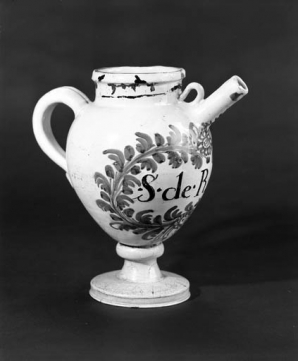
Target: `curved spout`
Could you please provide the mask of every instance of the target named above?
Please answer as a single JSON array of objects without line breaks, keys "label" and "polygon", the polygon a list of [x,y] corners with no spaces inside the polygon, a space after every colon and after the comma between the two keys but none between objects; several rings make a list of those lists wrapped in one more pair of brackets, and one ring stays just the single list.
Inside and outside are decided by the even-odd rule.
[{"label": "curved spout", "polygon": [[241,78],[237,76],[233,76],[207,98],[201,101],[196,105],[195,110],[195,116],[198,120],[200,124],[210,121],[212,122],[230,107],[245,96],[248,92],[248,88],[244,82]]}]

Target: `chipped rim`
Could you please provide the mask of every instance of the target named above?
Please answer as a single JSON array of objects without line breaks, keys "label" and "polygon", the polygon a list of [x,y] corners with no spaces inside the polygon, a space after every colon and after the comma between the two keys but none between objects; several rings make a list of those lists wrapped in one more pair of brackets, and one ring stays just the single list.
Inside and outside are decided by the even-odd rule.
[{"label": "chipped rim", "polygon": [[97,83],[101,82],[106,83],[118,83],[132,84],[137,81],[140,85],[143,83],[157,83],[177,81],[181,81],[185,76],[185,71],[183,68],[162,66],[150,66],[146,67],[134,66],[123,66],[121,67],[107,67],[94,70],[92,76],[92,80]]}]

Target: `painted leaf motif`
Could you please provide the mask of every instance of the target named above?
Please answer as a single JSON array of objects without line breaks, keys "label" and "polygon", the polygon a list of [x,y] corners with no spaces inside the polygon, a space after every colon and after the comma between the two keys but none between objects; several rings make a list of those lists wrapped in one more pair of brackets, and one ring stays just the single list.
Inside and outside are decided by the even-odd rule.
[{"label": "painted leaf motif", "polygon": [[106,212],[108,212],[108,211],[112,213],[114,213],[114,212],[111,206],[109,206],[111,205],[102,200],[96,200],[96,203],[99,208]]},{"label": "painted leaf motif", "polygon": [[185,211],[189,212],[190,211],[194,210],[193,202],[191,202],[185,207]]},{"label": "painted leaf motif", "polygon": [[162,225],[162,219],[161,215],[157,215],[153,220],[153,222],[158,224]]},{"label": "painted leaf motif", "polygon": [[151,137],[147,134],[139,132],[136,132],[138,133],[134,133],[140,138],[136,139],[140,141],[140,139],[146,140],[145,141],[147,145],[146,146],[147,150],[153,147],[154,145]]},{"label": "painted leaf motif", "polygon": [[109,154],[108,156],[110,159],[115,161],[113,164],[118,171],[121,172],[123,171],[124,163],[125,163],[125,159],[123,154],[122,151],[115,149],[108,149],[104,151],[103,154]]},{"label": "painted leaf motif", "polygon": [[146,240],[150,240],[154,238],[160,233],[163,231],[163,227],[160,227],[145,233],[142,237],[142,239]]},{"label": "painted leaf motif", "polygon": [[113,179],[114,179],[114,172],[113,168],[109,165],[106,165],[105,170],[107,176]]},{"label": "painted leaf motif", "polygon": [[139,235],[137,234],[142,234],[146,232],[148,229],[146,228],[138,228],[134,230],[133,233]]},{"label": "painted leaf motif", "polygon": [[125,175],[124,180],[125,181],[133,182],[134,183],[138,186],[141,186],[141,184],[140,180],[135,177],[131,175]]},{"label": "painted leaf motif", "polygon": [[179,150],[181,157],[184,163],[187,163],[188,161],[188,154],[187,152],[183,150]]},{"label": "painted leaf motif", "polygon": [[131,218],[133,215],[134,214],[134,210],[132,208],[128,208],[123,211],[123,212],[127,217]]},{"label": "painted leaf motif", "polygon": [[122,183],[124,187],[135,187],[135,183],[129,180],[123,180],[123,183]]},{"label": "painted leaf motif", "polygon": [[135,154],[134,148],[131,146],[129,145],[125,147],[124,150],[125,159],[128,161],[131,161]]},{"label": "painted leaf motif", "polygon": [[150,224],[151,222],[152,215],[147,213],[151,213],[154,211],[152,210],[143,210],[145,211],[141,211],[136,214],[136,220],[139,222],[147,224]]},{"label": "painted leaf motif", "polygon": [[167,136],[168,144],[171,145],[176,145],[180,143],[181,141],[181,134],[178,128],[173,125],[169,125],[169,126],[173,131],[174,132],[170,132],[170,136],[168,138]]},{"label": "painted leaf motif", "polygon": [[157,170],[157,165],[155,161],[149,158],[145,158],[140,161],[141,163],[141,169],[147,168],[146,169],[147,171],[152,170],[152,174],[153,173]]},{"label": "painted leaf motif", "polygon": [[117,162],[120,164],[121,164],[118,156],[113,154],[109,154],[111,155],[108,155],[108,158]]},{"label": "painted leaf motif", "polygon": [[143,153],[147,151],[148,149],[148,145],[146,141],[142,138],[137,138],[137,141],[140,143],[137,143],[136,148],[139,153]]},{"label": "painted leaf motif", "polygon": [[177,206],[174,206],[170,208],[164,215],[164,220],[166,221],[170,221],[174,219],[176,217],[173,217],[172,212],[178,208]]},{"label": "painted leaf motif", "polygon": [[129,197],[125,195],[118,195],[117,200],[118,201],[127,201],[131,203],[134,203],[134,201]]},{"label": "painted leaf motif", "polygon": [[163,136],[158,133],[156,133],[155,136],[155,141],[157,146],[160,146],[164,144],[165,142],[165,140]]},{"label": "painted leaf motif", "polygon": [[171,216],[174,218],[178,218],[181,217],[182,213],[179,209],[175,209],[172,214]]},{"label": "painted leaf motif", "polygon": [[121,210],[122,210],[126,207],[130,205],[130,203],[134,203],[134,202],[131,198],[124,194],[119,195],[116,199],[117,207]]},{"label": "painted leaf motif", "polygon": [[124,175],[123,184],[122,182],[123,187],[122,192],[125,194],[133,194],[133,189],[132,191],[131,187],[135,187],[137,184],[137,186],[141,186],[141,182],[137,178],[132,175],[126,175],[125,177]]},{"label": "painted leaf motif", "polygon": [[118,221],[122,222],[123,221],[122,218],[121,218],[118,216],[114,214],[111,214],[110,216],[114,221]]},{"label": "painted leaf motif", "polygon": [[111,187],[106,177],[102,174],[98,172],[96,172],[94,176],[95,181],[98,187],[105,191],[110,195],[111,193]]},{"label": "painted leaf motif", "polygon": [[166,153],[168,153],[169,165],[172,165],[172,168],[178,168],[180,167],[182,163],[182,159],[177,152],[171,151],[170,151]]},{"label": "painted leaf motif", "polygon": [[110,202],[110,197],[107,195],[108,194],[102,191],[100,193],[102,199],[108,202]]},{"label": "painted leaf motif", "polygon": [[165,157],[162,153],[154,153],[152,156],[155,161],[160,164],[161,163],[165,162],[166,158]]},{"label": "painted leaf motif", "polygon": [[122,152],[122,151],[115,149],[108,149],[104,151],[103,150],[103,154],[113,154],[117,156],[119,160],[119,161],[123,166],[125,162],[125,160],[124,156]]},{"label": "painted leaf motif", "polygon": [[123,230],[128,231],[133,229],[135,228],[131,225],[121,222],[112,222],[111,221],[110,226],[113,228],[117,230],[121,230],[121,231]]},{"label": "painted leaf motif", "polygon": [[116,161],[113,164],[117,171],[118,170],[120,172],[124,171],[123,170],[123,165],[120,161],[118,156],[113,154],[111,154],[107,157],[110,159]]},{"label": "painted leaf motif", "polygon": [[133,190],[129,187],[124,185],[123,184],[122,193],[126,195],[130,195],[133,194]]},{"label": "painted leaf motif", "polygon": [[138,166],[133,166],[130,171],[131,174],[136,175],[140,173],[141,171],[140,167]]},{"label": "painted leaf motif", "polygon": [[200,169],[202,165],[202,159],[200,155],[198,154],[193,154],[191,157],[191,161],[195,168],[196,169]]}]

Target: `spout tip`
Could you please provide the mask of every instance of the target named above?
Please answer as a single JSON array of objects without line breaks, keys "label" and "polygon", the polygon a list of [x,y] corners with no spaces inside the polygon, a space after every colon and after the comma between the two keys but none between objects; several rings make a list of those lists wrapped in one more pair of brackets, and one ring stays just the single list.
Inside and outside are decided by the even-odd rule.
[{"label": "spout tip", "polygon": [[233,88],[234,91],[230,94],[230,99],[233,101],[237,101],[239,100],[248,93],[248,88],[244,81],[238,76],[236,75],[232,77],[232,80],[235,84]]},{"label": "spout tip", "polygon": [[232,78],[237,82],[239,89],[239,90],[245,94],[249,93],[248,92],[248,88],[244,81],[238,76],[236,75],[235,74]]}]

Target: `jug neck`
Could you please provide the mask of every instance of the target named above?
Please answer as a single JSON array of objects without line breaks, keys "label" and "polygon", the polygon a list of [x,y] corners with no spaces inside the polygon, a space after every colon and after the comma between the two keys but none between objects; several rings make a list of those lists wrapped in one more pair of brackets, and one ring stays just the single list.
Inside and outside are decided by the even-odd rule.
[{"label": "jug neck", "polygon": [[97,69],[93,71],[92,78],[96,87],[96,100],[118,100],[122,103],[124,101],[131,104],[140,103],[136,100],[149,103],[170,103],[177,102],[181,93],[182,84],[182,80],[185,76],[185,71],[180,68],[157,66],[151,67],[117,67]]}]

